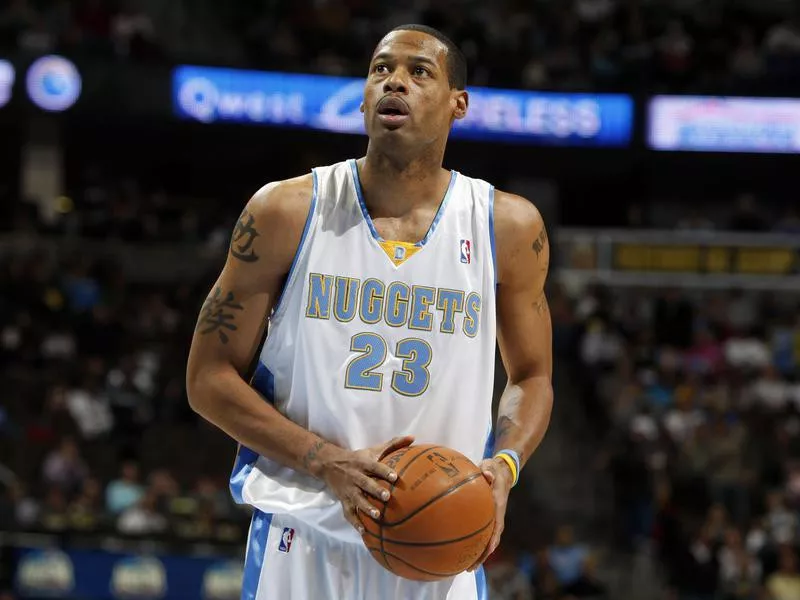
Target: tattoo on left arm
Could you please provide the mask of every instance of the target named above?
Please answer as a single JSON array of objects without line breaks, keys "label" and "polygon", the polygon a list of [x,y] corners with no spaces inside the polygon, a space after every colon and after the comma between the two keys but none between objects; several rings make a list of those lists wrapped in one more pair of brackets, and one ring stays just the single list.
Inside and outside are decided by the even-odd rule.
[{"label": "tattoo on left arm", "polygon": [[497,423],[495,439],[500,440],[504,438],[508,434],[510,430],[513,425],[512,419],[505,415],[502,415],[498,417]]},{"label": "tattoo on left arm", "polygon": [[549,306],[547,300],[546,295],[543,291],[540,296],[534,301],[534,307],[539,315],[545,315],[549,310]]},{"label": "tattoo on left arm", "polygon": [[259,234],[254,225],[255,219],[245,207],[239,218],[233,232],[230,246],[231,256],[244,262],[254,262],[260,258],[251,247]]},{"label": "tattoo on left arm", "polygon": [[[514,425],[513,419],[505,415],[499,415],[497,422],[495,438],[495,451],[499,451],[505,447],[508,447],[508,443],[503,441],[511,432]],[[524,462],[524,451],[520,448],[516,448],[521,461]]]},{"label": "tattoo on left arm", "polygon": [[542,228],[536,239],[534,241],[532,245],[532,249],[536,252],[538,258],[539,258],[548,240],[547,232],[544,226]]},{"label": "tattoo on left arm", "polygon": [[319,453],[328,443],[326,440],[320,439],[311,447],[303,458],[303,465],[306,470],[310,470],[311,464],[315,460]]},{"label": "tattoo on left arm", "polygon": [[238,327],[234,323],[236,315],[235,311],[243,311],[243,306],[235,302],[234,294],[230,291],[224,295],[222,289],[218,286],[206,300],[202,308],[197,327],[199,334],[205,335],[216,331],[222,343],[227,344],[229,338],[225,331],[237,331]]}]

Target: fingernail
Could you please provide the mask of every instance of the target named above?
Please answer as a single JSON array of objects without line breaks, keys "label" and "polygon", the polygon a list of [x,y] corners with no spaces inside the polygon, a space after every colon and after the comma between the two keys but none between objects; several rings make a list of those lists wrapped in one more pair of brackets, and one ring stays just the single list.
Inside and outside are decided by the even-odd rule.
[{"label": "fingernail", "polygon": [[363,526],[359,526],[358,525],[357,530],[360,534],[363,534],[364,532],[364,528]]},{"label": "fingernail", "polygon": [[390,473],[388,477],[390,481],[395,481],[397,478],[397,474],[393,472],[391,473]]},{"label": "fingernail", "polygon": [[388,501],[390,495],[388,491],[383,491],[381,495],[382,500],[384,501]]},{"label": "fingernail", "polygon": [[372,510],[371,512],[371,516],[376,519],[379,518],[380,514],[378,510]]}]

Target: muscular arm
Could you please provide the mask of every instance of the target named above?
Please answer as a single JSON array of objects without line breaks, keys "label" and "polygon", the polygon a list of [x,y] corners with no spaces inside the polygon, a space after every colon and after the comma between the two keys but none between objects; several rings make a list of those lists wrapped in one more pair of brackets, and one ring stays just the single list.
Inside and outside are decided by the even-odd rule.
[{"label": "muscular arm", "polygon": [[495,201],[495,236],[497,241],[498,281],[497,305],[498,317],[498,338],[502,359],[508,375],[508,383],[499,403],[494,446],[497,450],[509,448],[517,452],[523,466],[542,441],[549,423],[553,400],[552,379],[552,325],[544,287],[549,265],[549,244],[543,219],[537,209],[524,198],[497,191]]},{"label": "muscular arm", "polygon": [[192,341],[187,369],[186,384],[190,404],[195,411],[244,446],[294,469],[318,476],[323,456],[337,449],[283,416],[243,379],[264,334],[268,315],[276,303],[300,240],[310,204],[312,189],[311,176],[265,186],[248,202],[233,232],[226,262],[202,307]]}]

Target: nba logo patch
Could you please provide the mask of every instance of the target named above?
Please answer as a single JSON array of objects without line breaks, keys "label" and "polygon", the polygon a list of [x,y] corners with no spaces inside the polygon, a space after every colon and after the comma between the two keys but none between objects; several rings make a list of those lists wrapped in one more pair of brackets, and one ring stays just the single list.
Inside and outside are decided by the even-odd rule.
[{"label": "nba logo patch", "polygon": [[460,242],[460,262],[466,264],[470,264],[471,260],[471,240],[462,239]]},{"label": "nba logo patch", "polygon": [[288,553],[290,550],[294,536],[294,529],[286,527],[283,530],[281,538],[279,543],[278,550],[281,552]]},{"label": "nba logo patch", "polygon": [[403,260],[405,257],[406,251],[404,247],[400,246],[396,246],[394,252],[394,259],[400,261],[398,260]]}]

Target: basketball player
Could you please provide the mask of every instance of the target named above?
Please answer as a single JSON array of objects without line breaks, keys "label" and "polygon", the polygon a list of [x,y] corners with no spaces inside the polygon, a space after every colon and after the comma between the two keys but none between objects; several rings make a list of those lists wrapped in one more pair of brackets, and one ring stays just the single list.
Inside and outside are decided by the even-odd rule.
[{"label": "basketball player", "polygon": [[[460,50],[438,30],[412,25],[395,28],[378,44],[370,63],[362,108],[369,141],[365,157],[315,169],[307,175],[266,185],[249,200],[234,230],[227,261],[201,310],[186,372],[191,407],[240,443],[230,487],[236,500],[255,508],[248,539],[242,598],[272,600],[475,600],[487,598],[481,563],[499,542],[509,492],[521,469],[544,436],[552,406],[551,322],[544,287],[549,258],[548,238],[539,211],[526,199],[496,190],[490,184],[441,168],[451,124],[467,115],[466,64]],[[394,481],[398,475],[378,459],[415,441],[452,447],[481,465],[496,501],[496,520],[490,546],[471,570],[436,583],[412,581],[392,575],[372,558],[360,538],[359,514],[375,513],[366,496],[387,499],[378,479]],[[491,407],[496,339],[509,377],[492,436]],[[253,374],[247,371],[267,331]]]}]

